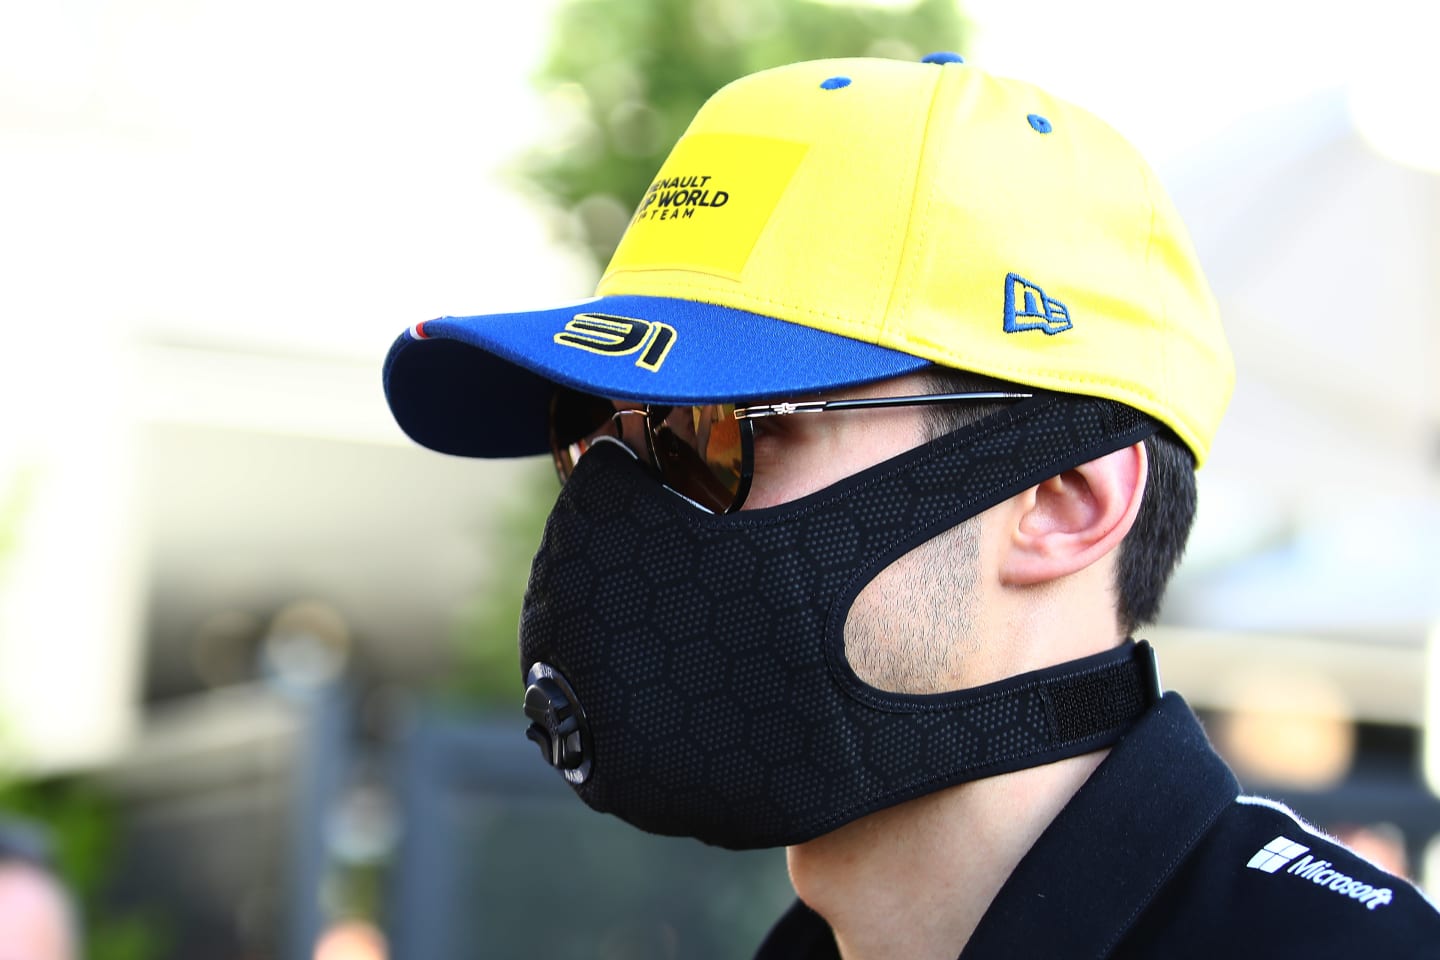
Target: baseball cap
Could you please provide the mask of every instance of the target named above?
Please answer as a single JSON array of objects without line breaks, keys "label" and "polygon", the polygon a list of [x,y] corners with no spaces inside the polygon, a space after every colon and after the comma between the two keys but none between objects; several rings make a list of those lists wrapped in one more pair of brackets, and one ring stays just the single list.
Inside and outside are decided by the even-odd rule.
[{"label": "baseball cap", "polygon": [[433,319],[401,334],[385,362],[385,389],[396,422],[417,442],[442,452],[473,456],[517,456],[548,450],[546,419],[555,385],[627,401],[682,404],[791,398],[870,382],[942,365],[1044,389],[1110,398],[1164,422],[1204,463],[1233,385],[1233,365],[1214,302],[1181,219],[1152,171],[1129,143],[1099,119],[1024,82],[991,76],[951,53],[915,62],[866,58],[811,61],[770,69],[733,81],[707,100],[646,190],[592,298],[536,311]]}]

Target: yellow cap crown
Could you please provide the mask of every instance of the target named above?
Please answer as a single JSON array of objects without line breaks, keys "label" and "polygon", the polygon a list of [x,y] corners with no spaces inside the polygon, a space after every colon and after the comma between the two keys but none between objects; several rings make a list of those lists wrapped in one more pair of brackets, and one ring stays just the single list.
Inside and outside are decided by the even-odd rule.
[{"label": "yellow cap crown", "polygon": [[949,62],[910,63],[871,59],[814,61],[757,73],[726,86],[706,103],[656,176],[598,287],[603,297],[633,295],[701,301],[755,313],[906,353],[943,365],[1044,388],[1113,399],[1152,415],[1173,429],[1203,463],[1232,389],[1234,370],[1214,303],[1181,220],[1152,172],[1128,142],[1096,118],[1025,83],[992,77],[951,57]]}]

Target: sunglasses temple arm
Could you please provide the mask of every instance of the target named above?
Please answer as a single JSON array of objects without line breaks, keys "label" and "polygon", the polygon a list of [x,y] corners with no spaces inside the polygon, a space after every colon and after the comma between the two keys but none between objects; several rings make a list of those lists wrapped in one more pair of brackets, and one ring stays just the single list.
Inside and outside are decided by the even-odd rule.
[{"label": "sunglasses temple arm", "polygon": [[736,408],[734,416],[741,420],[800,413],[815,413],[833,410],[915,406],[974,401],[988,401],[1032,398],[1032,393],[990,391],[975,393],[830,400],[789,402]]}]

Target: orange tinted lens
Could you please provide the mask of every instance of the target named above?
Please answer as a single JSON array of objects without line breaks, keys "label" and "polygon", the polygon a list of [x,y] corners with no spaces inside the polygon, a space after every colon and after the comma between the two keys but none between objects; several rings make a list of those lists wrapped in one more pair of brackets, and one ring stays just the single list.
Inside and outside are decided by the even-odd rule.
[{"label": "orange tinted lens", "polygon": [[654,454],[663,482],[701,505],[722,513],[734,503],[741,484],[743,453],[739,421],[734,419],[734,404],[709,404],[711,405],[652,410]]}]

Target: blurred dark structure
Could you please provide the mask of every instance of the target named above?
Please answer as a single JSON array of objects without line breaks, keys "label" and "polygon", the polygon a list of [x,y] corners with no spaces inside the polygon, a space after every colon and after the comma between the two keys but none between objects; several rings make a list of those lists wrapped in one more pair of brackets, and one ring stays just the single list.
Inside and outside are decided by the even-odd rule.
[{"label": "blurred dark structure", "polygon": [[597,957],[637,960],[740,960],[752,956],[766,930],[792,898],[781,850],[730,853],[689,840],[644,835],[618,820],[587,809],[547,764],[539,763],[515,718],[485,720],[432,714],[419,720],[402,741],[395,775],[402,817],[408,828],[391,871],[390,926],[394,955],[412,960],[446,960],[450,958],[543,956],[552,960],[586,960]]},{"label": "blurred dark structure", "polygon": [[[1285,803],[1311,824],[1368,854],[1364,840],[1372,835],[1382,840],[1395,859],[1380,864],[1417,882],[1418,868],[1431,846],[1440,842],[1440,800],[1425,785],[1421,766],[1421,737],[1418,729],[1406,725],[1360,721],[1354,724],[1353,760],[1338,781],[1323,788],[1306,788],[1241,772],[1242,789],[1249,794]],[[1224,720],[1221,711],[1202,709],[1201,716],[1209,729]]]}]

